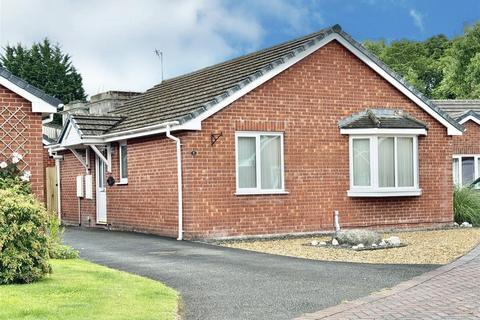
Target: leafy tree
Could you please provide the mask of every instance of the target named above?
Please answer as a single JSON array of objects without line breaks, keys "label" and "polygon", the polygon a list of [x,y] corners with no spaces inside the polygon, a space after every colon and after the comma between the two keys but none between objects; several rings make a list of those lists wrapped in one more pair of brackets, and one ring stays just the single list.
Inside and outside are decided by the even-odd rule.
[{"label": "leafy tree", "polygon": [[452,40],[452,45],[441,59],[441,65],[443,69],[444,78],[438,87],[435,92],[437,96],[442,96],[448,98],[467,99],[480,98],[480,22],[470,27],[465,27],[465,34]]},{"label": "leafy tree", "polygon": [[384,40],[376,41],[367,41],[363,44],[381,59],[385,63],[396,72],[403,76],[407,81],[428,97],[431,97],[434,89],[438,86],[443,77],[439,59],[443,56],[444,52],[450,43],[444,35],[439,35],[426,40],[425,42],[419,42],[408,40],[395,41],[387,45]]},{"label": "leafy tree", "polygon": [[4,54],[0,55],[0,66],[4,67],[15,75],[23,79],[47,93],[58,98],[65,104],[71,101],[78,100],[85,100],[86,96],[83,88],[81,75],[77,72],[76,68],[72,65],[71,58],[68,54],[63,53],[58,44],[53,45],[47,38],[41,42],[35,43],[29,48],[19,44],[13,46],[7,45],[4,49]]},{"label": "leafy tree", "polygon": [[444,99],[480,99],[480,22],[465,28],[465,34],[449,40],[445,35],[437,35],[423,41],[400,40],[387,44],[384,40],[376,41],[365,40],[364,46],[376,55],[391,68],[402,76],[410,83],[429,98]]}]

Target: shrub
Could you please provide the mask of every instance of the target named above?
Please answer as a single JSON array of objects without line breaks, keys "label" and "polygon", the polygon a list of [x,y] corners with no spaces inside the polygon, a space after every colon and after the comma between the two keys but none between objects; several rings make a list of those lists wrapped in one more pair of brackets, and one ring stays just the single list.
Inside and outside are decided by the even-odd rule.
[{"label": "shrub", "polygon": [[78,251],[66,245],[61,244],[64,230],[60,225],[58,218],[54,215],[50,215],[48,230],[49,230],[49,257],[53,259],[72,259],[80,257]]},{"label": "shrub", "polygon": [[31,195],[22,194],[14,188],[0,189],[0,284],[15,283],[29,283],[37,280],[52,271],[48,262],[49,252],[48,214],[42,205]]},{"label": "shrub", "polygon": [[8,177],[4,178],[0,177],[0,189],[10,189],[16,192],[21,194],[28,195],[32,193],[30,183],[20,180],[20,178],[16,177]]},{"label": "shrub", "polygon": [[340,230],[335,233],[335,237],[340,244],[345,244],[353,246],[359,244],[370,245],[374,243],[377,243],[381,241],[381,236],[376,232],[370,230],[356,229],[350,230]]},{"label": "shrub", "polygon": [[454,218],[455,222],[460,224],[464,222],[468,222],[475,226],[480,226],[480,191],[472,188],[466,187],[455,187],[454,192],[453,200]]},{"label": "shrub", "polygon": [[53,259],[75,259],[79,257],[79,255],[78,251],[74,249],[69,246],[60,244],[55,244],[50,248],[49,257]]}]

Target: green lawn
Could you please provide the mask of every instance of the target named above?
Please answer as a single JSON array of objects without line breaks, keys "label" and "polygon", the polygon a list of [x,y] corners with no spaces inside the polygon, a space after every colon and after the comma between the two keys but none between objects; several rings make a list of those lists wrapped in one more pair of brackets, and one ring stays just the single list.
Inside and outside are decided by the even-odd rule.
[{"label": "green lawn", "polygon": [[176,319],[178,296],[175,291],[158,282],[152,280],[107,268],[78,259],[72,260],[52,260],[53,274],[36,283],[23,285],[10,285],[0,286],[0,319],[33,319],[37,320],[46,319],[50,320],[55,319],[107,319]]}]

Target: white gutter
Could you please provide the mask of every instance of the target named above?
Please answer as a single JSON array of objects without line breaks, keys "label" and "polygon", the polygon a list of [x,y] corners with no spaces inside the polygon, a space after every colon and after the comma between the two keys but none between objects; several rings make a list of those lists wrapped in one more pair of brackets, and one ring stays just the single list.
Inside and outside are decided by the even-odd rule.
[{"label": "white gutter", "polygon": [[181,142],[179,138],[171,135],[170,128],[171,125],[178,124],[178,122],[167,123],[166,132],[166,136],[170,139],[176,142],[177,166],[177,176],[178,198],[178,236],[177,240],[183,240],[183,197],[182,186],[183,188],[182,179],[182,167],[181,146]]},{"label": "white gutter", "polygon": [[[109,142],[128,139],[154,134],[163,133],[167,131],[166,126],[177,126],[175,130],[201,130],[201,124],[193,122],[192,125],[184,126],[185,125],[178,126],[180,122],[176,121],[169,121],[167,122],[161,123],[144,127],[123,131],[113,133],[109,133],[101,135],[100,138],[104,140],[104,142]],[[82,137],[82,139],[98,138],[98,136],[86,136],[88,135]]]}]

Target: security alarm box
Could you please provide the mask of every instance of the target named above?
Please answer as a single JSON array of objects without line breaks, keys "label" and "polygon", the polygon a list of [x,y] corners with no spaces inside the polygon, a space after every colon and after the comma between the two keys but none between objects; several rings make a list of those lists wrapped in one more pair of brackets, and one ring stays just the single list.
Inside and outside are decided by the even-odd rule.
[{"label": "security alarm box", "polygon": [[92,175],[85,175],[85,198],[88,199],[93,199],[93,180]]},{"label": "security alarm box", "polygon": [[76,177],[76,185],[77,197],[82,198],[80,197],[84,197],[84,185],[83,180],[84,180],[82,175]]}]

